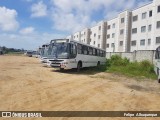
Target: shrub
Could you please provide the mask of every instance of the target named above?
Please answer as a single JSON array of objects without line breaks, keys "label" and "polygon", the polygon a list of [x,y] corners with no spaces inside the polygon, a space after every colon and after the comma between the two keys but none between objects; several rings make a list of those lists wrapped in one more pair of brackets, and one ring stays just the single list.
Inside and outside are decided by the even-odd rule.
[{"label": "shrub", "polygon": [[127,66],[125,65],[129,64],[129,59],[125,58],[124,59],[122,58],[118,55],[113,55],[110,60],[111,65],[120,66]]},{"label": "shrub", "polygon": [[137,77],[143,77],[141,76],[148,78],[156,79],[157,76],[156,75],[154,71],[154,65],[152,64],[147,60],[145,60],[141,62],[131,62],[126,58],[122,58],[118,55],[114,55],[110,58],[112,59],[107,60],[107,70],[111,72],[116,72],[117,74],[117,72],[128,76]]}]

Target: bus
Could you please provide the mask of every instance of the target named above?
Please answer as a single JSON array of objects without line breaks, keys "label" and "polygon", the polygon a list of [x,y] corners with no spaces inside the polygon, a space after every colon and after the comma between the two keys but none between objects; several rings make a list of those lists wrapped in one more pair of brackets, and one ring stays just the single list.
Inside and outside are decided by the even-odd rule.
[{"label": "bus", "polygon": [[40,59],[41,63],[46,63],[47,56],[48,54],[48,50],[49,44],[45,44],[41,46],[43,47],[40,49]]},{"label": "bus", "polygon": [[160,83],[160,48],[159,46],[156,50],[155,57],[155,71],[158,76],[158,83]]},{"label": "bus", "polygon": [[84,44],[80,42],[72,40],[66,39],[54,39],[56,40],[51,40],[48,51],[49,59],[47,59],[47,63],[49,67],[50,66],[56,69],[62,70],[67,69],[77,68],[77,71],[80,71],[81,68],[87,67],[91,67],[96,66],[105,65],[106,61],[106,51],[102,49],[94,47],[90,45]]}]

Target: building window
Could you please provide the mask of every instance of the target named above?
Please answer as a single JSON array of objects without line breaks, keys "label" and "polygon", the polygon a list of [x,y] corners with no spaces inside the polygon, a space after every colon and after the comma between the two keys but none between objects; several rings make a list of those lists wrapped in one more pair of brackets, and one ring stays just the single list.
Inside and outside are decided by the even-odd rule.
[{"label": "building window", "polygon": [[138,19],[138,15],[134,16],[133,17],[133,22],[137,21]]},{"label": "building window", "polygon": [[90,36],[92,33],[92,31],[90,31]]},{"label": "building window", "polygon": [[98,35],[98,39],[102,38],[100,37],[102,36]]},{"label": "building window", "polygon": [[159,44],[160,42],[160,37],[156,37],[156,44]]},{"label": "building window", "polygon": [[111,47],[114,48],[114,43],[113,44],[112,42]]},{"label": "building window", "polygon": [[107,38],[110,38],[110,34],[109,35],[108,33]]},{"label": "building window", "polygon": [[124,33],[124,29],[121,29],[120,31],[120,35],[123,35]]},{"label": "building window", "polygon": [[84,34],[85,36],[85,31]]},{"label": "building window", "polygon": [[110,25],[108,25],[107,27],[108,31],[110,29]]},{"label": "building window", "polygon": [[157,28],[160,28],[160,21],[157,21]]},{"label": "building window", "polygon": [[112,33],[112,38],[116,37],[115,36],[115,33]]},{"label": "building window", "polygon": [[146,32],[146,26],[142,26],[141,29],[142,34],[143,33]]},{"label": "building window", "polygon": [[115,28],[115,22],[112,26],[112,28]]},{"label": "building window", "polygon": [[149,25],[148,28],[149,33],[150,32],[152,28],[152,25]]},{"label": "building window", "polygon": [[98,44],[99,49],[100,48],[100,44]]},{"label": "building window", "polygon": [[148,45],[151,45],[151,39],[148,39]]},{"label": "building window", "polygon": [[152,17],[152,11],[153,10],[149,11],[149,17]]},{"label": "building window", "polygon": [[131,42],[131,46],[136,46],[136,40],[132,41]]},{"label": "building window", "polygon": [[99,26],[99,30],[101,30],[101,26]]},{"label": "building window", "polygon": [[157,9],[158,14],[160,11],[160,4]]},{"label": "building window", "polygon": [[85,43],[85,38],[84,41]]},{"label": "building window", "polygon": [[144,39],[140,41],[140,44],[141,46],[145,46],[145,39]]},{"label": "building window", "polygon": [[78,39],[78,34],[77,37]]},{"label": "building window", "polygon": [[96,33],[94,33],[94,37],[96,37]]},{"label": "building window", "polygon": [[109,44],[107,44],[106,47],[109,48]]},{"label": "building window", "polygon": [[137,32],[137,28],[133,28],[132,30],[132,34],[138,33]]},{"label": "building window", "polygon": [[120,46],[123,46],[123,41],[120,41]]},{"label": "building window", "polygon": [[124,23],[125,19],[123,18],[121,18],[121,23]]},{"label": "building window", "polygon": [[95,42],[94,40],[94,44],[95,46]]},{"label": "building window", "polygon": [[142,13],[142,19],[145,19],[147,14],[146,12],[144,13]]}]

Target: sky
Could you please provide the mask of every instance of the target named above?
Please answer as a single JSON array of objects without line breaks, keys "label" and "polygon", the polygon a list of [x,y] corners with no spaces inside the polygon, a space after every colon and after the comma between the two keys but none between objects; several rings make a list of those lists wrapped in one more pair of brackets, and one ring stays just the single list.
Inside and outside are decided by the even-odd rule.
[{"label": "sky", "polygon": [[118,13],[124,10],[128,9],[132,9],[146,4],[153,0],[0,0],[0,46],[5,46],[11,48],[16,48],[21,49],[23,48],[29,50],[34,50],[43,44],[48,43],[50,40],[58,38],[64,38],[67,36],[84,29],[84,28],[94,26],[98,22],[111,19],[117,16]]}]

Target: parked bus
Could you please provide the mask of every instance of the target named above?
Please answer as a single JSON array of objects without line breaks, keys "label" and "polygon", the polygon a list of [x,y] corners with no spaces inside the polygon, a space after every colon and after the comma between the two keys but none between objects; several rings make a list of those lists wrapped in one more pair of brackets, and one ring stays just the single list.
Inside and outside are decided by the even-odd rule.
[{"label": "parked bus", "polygon": [[43,45],[42,46],[42,47],[40,51],[40,61],[43,63],[45,63],[46,59],[47,59],[48,51],[49,44],[45,44]]},{"label": "parked bus", "polygon": [[155,71],[158,76],[158,81],[160,84],[160,48],[159,46],[156,50],[155,57]]},{"label": "parked bus", "polygon": [[106,56],[105,58],[106,52],[106,51],[102,49],[98,48],[72,40],[66,39],[55,39],[57,40],[52,40],[49,46],[48,55],[50,55],[48,60],[47,61],[48,65],[54,68],[62,70],[67,69],[77,68],[77,71],[80,71],[81,68],[86,67],[91,67],[95,66],[104,65],[106,61]]}]

